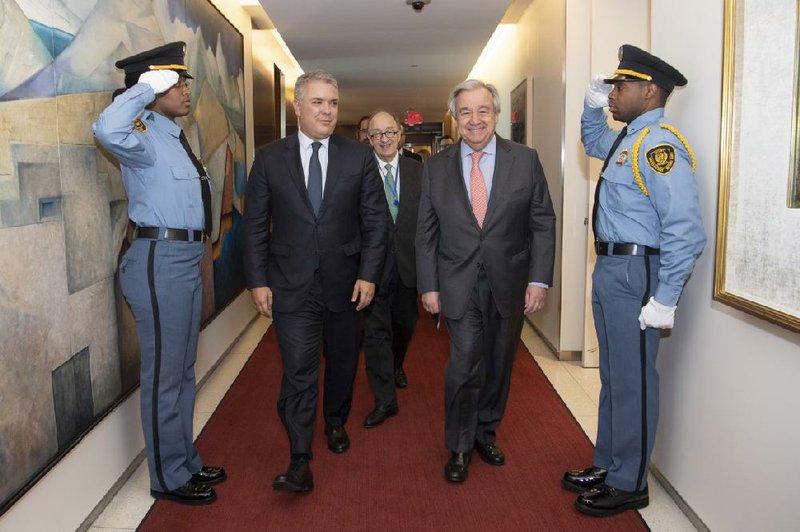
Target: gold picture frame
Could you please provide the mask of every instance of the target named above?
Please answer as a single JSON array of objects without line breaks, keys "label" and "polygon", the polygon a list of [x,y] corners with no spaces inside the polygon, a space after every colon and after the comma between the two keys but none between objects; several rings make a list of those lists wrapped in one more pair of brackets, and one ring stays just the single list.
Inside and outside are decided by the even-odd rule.
[{"label": "gold picture frame", "polygon": [[[771,15],[774,25],[764,29],[764,18],[755,16],[768,0],[725,0],[725,16],[719,189],[714,299],[794,331],[800,332],[800,277],[797,273],[800,262],[800,248],[795,242],[800,230],[800,217],[793,208],[793,199],[800,191],[800,102],[798,77],[800,61],[800,0],[785,0],[768,5],[782,10],[781,16]],[[764,98],[767,82],[778,97]],[[789,191],[779,185],[789,175]],[[796,20],[795,28],[787,28],[785,20]],[[758,42],[765,37],[776,41],[771,43]],[[786,123],[785,117],[791,114],[791,123]],[[793,8],[795,16],[787,16]],[[787,45],[793,39],[794,46]]]}]

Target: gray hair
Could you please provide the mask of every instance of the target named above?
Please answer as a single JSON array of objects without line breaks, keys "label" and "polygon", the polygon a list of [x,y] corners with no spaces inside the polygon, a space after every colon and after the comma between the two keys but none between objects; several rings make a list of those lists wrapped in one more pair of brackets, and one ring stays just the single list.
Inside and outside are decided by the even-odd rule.
[{"label": "gray hair", "polygon": [[294,97],[296,101],[302,100],[306,86],[309,82],[316,81],[320,81],[331,85],[338,90],[338,84],[336,78],[331,74],[322,70],[313,70],[303,74],[296,80],[294,90]]},{"label": "gray hair", "polygon": [[457,85],[450,94],[448,102],[449,111],[454,118],[457,117],[456,100],[461,92],[485,88],[491,95],[495,113],[500,114],[500,98],[498,90],[495,86],[476,79],[468,79]]}]

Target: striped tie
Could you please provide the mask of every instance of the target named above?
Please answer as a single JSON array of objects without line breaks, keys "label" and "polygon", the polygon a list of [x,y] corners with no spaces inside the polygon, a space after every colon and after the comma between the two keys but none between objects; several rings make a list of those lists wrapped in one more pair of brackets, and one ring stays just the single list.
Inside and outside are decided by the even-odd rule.
[{"label": "striped tie", "polygon": [[479,226],[482,228],[484,220],[486,215],[488,203],[487,190],[483,174],[479,166],[479,161],[483,154],[481,150],[471,153],[472,161],[472,166],[470,174],[470,192],[472,209]]}]

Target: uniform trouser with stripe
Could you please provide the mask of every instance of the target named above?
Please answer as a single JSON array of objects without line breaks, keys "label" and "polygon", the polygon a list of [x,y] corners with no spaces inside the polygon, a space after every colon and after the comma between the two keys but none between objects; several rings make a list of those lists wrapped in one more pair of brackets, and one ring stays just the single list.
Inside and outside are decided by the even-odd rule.
[{"label": "uniform trouser with stripe", "polygon": [[464,314],[459,320],[446,319],[451,344],[450,355],[445,370],[445,445],[453,452],[470,452],[476,441],[484,444],[495,442],[496,430],[502,420],[508,397],[515,353],[519,343],[523,320],[523,308],[503,319],[496,307],[485,272],[481,270],[474,286]]},{"label": "uniform trouser with stripe", "polygon": [[141,417],[152,489],[159,491],[173,490],[187,482],[202,466],[201,459],[193,443],[193,415],[196,391],[194,370],[200,322],[201,298],[200,262],[203,254],[203,243],[136,239],[126,253],[120,265],[120,280],[123,293],[134,314],[141,353],[140,387],[141,401]]},{"label": "uniform trouser with stripe", "polygon": [[658,418],[659,379],[655,364],[661,330],[651,328],[641,331],[638,320],[643,305],[648,301],[658,282],[659,258],[655,256],[598,256],[593,275],[592,307],[599,345],[601,387],[598,416],[598,428],[593,465],[609,470],[605,484],[626,491],[636,491],[646,487],[649,459],[653,448]]},{"label": "uniform trouser with stripe", "polygon": [[352,390],[358,364],[360,314],[353,309],[333,313],[324,303],[321,281],[317,273],[308,296],[299,308],[291,312],[272,311],[283,367],[283,376],[277,406],[279,416],[287,432],[292,456],[303,455],[312,456],[312,444],[318,397],[318,381],[322,354],[326,357],[323,388],[323,413],[325,422],[331,425],[346,425],[352,401]]}]

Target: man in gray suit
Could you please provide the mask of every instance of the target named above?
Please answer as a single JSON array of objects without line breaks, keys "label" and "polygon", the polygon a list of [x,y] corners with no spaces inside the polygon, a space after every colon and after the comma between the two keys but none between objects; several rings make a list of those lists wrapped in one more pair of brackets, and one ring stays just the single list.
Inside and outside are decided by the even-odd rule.
[{"label": "man in gray suit", "polygon": [[445,444],[453,452],[445,467],[445,479],[454,482],[466,481],[471,452],[474,447],[485,462],[499,466],[505,464],[505,456],[496,443],[496,431],[505,409],[514,357],[523,324],[523,315],[538,311],[544,305],[547,289],[552,284],[555,243],[555,217],[544,173],[536,151],[494,135],[500,110],[499,95],[495,86],[476,80],[467,80],[454,88],[449,99],[450,112],[456,118],[461,138],[459,143],[429,159],[424,168],[416,241],[417,263],[417,285],[425,310],[433,314],[441,312],[445,316],[451,342],[450,356],[445,371]]}]

